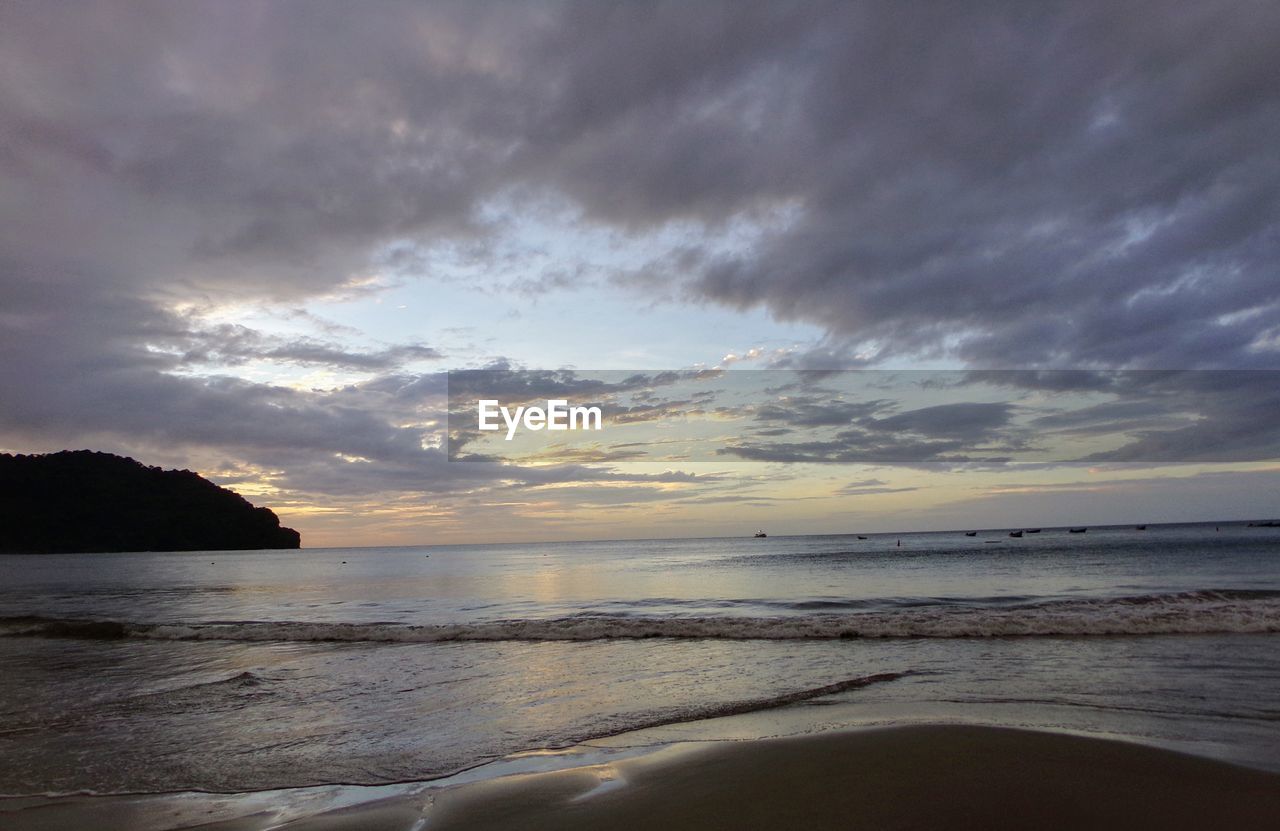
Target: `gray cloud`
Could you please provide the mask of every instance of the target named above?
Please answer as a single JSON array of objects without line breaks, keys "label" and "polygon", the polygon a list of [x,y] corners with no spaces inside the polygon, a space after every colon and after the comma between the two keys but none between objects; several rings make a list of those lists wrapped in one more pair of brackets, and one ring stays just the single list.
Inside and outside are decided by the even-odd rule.
[{"label": "gray cloud", "polygon": [[1006,402],[986,403],[963,402],[930,406],[907,411],[883,418],[866,418],[859,423],[875,431],[908,432],[938,438],[947,437],[975,441],[993,438],[1009,424],[1014,407]]},{"label": "gray cloud", "polygon": [[931,463],[958,465],[979,463],[1000,465],[1012,459],[998,448],[976,448],[961,440],[932,440],[905,436],[877,437],[860,430],[841,431],[831,439],[769,443],[754,441],[741,441],[716,450],[716,454],[752,461],[794,463],[916,464]]},{"label": "gray cloud", "polygon": [[1280,470],[1213,471],[1183,476],[1121,478],[1051,484],[1028,483],[999,485],[974,496],[936,507],[930,514],[941,522],[980,527],[998,527],[1012,525],[1057,526],[1144,522],[1178,522],[1269,518],[1275,511],[1273,495],[1280,484]]},{"label": "gray cloud", "polygon": [[483,240],[496,232],[478,209],[499,195],[517,212],[551,195],[572,200],[591,221],[630,230],[686,219],[714,229],[735,218],[759,218],[763,236],[742,253],[683,257],[691,292],[739,307],[763,305],[780,317],[815,321],[831,331],[828,353],[854,361],[841,342],[872,343],[874,356],[947,350],[979,364],[1274,366],[1280,295],[1274,276],[1280,171],[1272,150],[1280,113],[1275,86],[1280,9],[1264,3],[1013,4],[707,3],[636,7],[625,3],[381,4],[367,11],[329,3],[77,5],[7,4],[2,49],[7,224],[0,241],[22,269],[48,269],[95,281],[102,271],[150,291],[175,284],[277,296],[334,288],[389,243]]},{"label": "gray cloud", "polygon": [[[474,395],[487,388],[477,380],[463,386],[466,391],[451,414],[451,446],[455,453],[466,446],[469,459],[482,461],[552,459],[600,460],[713,461],[728,455],[755,461],[983,464],[1018,463],[1255,461],[1280,457],[1277,428],[1268,413],[1280,408],[1280,370],[1118,371],[870,371],[824,372],[823,394],[796,393],[802,383],[780,383],[799,371],[736,371],[715,377],[717,389],[690,392],[688,381],[706,380],[693,373],[626,374],[500,370],[493,373],[495,387],[521,397],[584,394],[586,402],[601,404],[607,429],[649,424],[655,428],[647,433],[622,433],[636,440],[602,445],[593,433],[548,438],[532,450],[510,449],[498,435],[477,432]],[[670,384],[664,399],[650,383]],[[484,370],[464,374],[464,378],[484,378]]]},{"label": "gray cloud", "polygon": [[966,373],[967,382],[1003,385],[1011,388],[1059,391],[1102,391],[1115,396],[1114,400],[1068,412],[1047,414],[1031,420],[1031,427],[1061,435],[1125,433],[1132,439],[1119,448],[1082,457],[1087,462],[1255,461],[1280,456],[1280,424],[1273,414],[1280,411],[1280,374],[1272,370],[1138,371],[1114,372],[1004,372]]},{"label": "gray cloud", "polygon": [[843,496],[872,495],[914,491],[919,489],[911,486],[903,487],[892,487],[882,480],[876,479],[865,479],[847,483],[836,490],[834,495]]},{"label": "gray cloud", "polygon": [[[6,3],[0,10],[0,373],[5,442],[152,442],[155,447],[199,447],[284,470],[280,481],[316,489],[441,488],[499,477],[485,465],[445,468],[439,440],[443,378],[405,368],[439,356],[426,344],[386,344],[361,352],[324,338],[279,339],[237,327],[201,330],[172,310],[177,302],[271,299],[296,304],[359,286],[370,268],[435,280],[432,253],[447,250],[475,263],[498,262],[511,222],[558,204],[585,225],[632,236],[684,222],[691,229],[640,271],[613,275],[640,294],[752,308],[825,327],[817,348],[780,359],[791,366],[855,366],[899,356],[947,356],[973,367],[1276,367],[1280,355],[1280,160],[1274,149],[1280,126],[1280,5],[1230,2],[898,4],[705,1],[697,3],[290,3]],[[1205,387],[1194,393],[1207,422],[1161,438],[1140,435],[1113,459],[1272,443],[1273,400]],[[344,390],[311,394],[207,373],[254,359],[352,369],[376,376]],[[968,441],[1002,426],[991,408],[964,419],[893,414],[930,458],[950,458]],[[879,450],[860,426],[823,446],[756,449],[773,459]],[[1176,394],[1155,382],[1102,380],[1153,406]],[[565,291],[580,262],[514,287],[523,292]],[[334,453],[377,460],[378,468],[328,460]],[[834,426],[857,412],[807,414]],[[1122,412],[1092,414],[1116,427]]]},{"label": "gray cloud", "polygon": [[798,94],[808,117],[783,121],[807,161],[789,166],[805,209],[797,223],[773,235],[747,256],[708,260],[695,286],[707,296],[741,307],[764,305],[780,316],[817,321],[853,341],[873,344],[879,356],[916,351],[936,355],[950,336],[961,358],[987,365],[1275,366],[1274,332],[1280,318],[1274,272],[1280,169],[1268,147],[1280,121],[1280,97],[1262,80],[1280,71],[1271,42],[1280,32],[1280,12],[1261,5],[1160,3],[1142,9],[1131,4],[1044,6],[1018,16],[998,6],[849,7],[825,22],[832,30]]},{"label": "gray cloud", "polygon": [[448,376],[450,395],[461,402],[473,405],[477,397],[497,398],[506,403],[518,404],[553,398],[564,398],[584,402],[592,397],[602,399],[624,393],[635,393],[645,400],[653,398],[655,389],[682,381],[711,379],[720,376],[721,370],[661,371],[656,373],[609,371],[587,375],[571,369],[550,370],[514,368],[505,360],[480,369],[451,371]]},{"label": "gray cloud", "polygon": [[307,337],[289,339],[267,335],[241,325],[223,324],[218,326],[194,330],[175,340],[172,346],[180,352],[183,364],[235,366],[254,360],[305,365],[319,365],[337,368],[370,371],[389,371],[411,362],[440,360],[444,357],[438,350],[419,344],[411,344],[392,346],[374,351],[356,352],[333,343]]},{"label": "gray cloud", "polygon": [[815,396],[791,396],[780,399],[777,403],[764,404],[756,408],[755,415],[760,421],[775,422],[800,427],[844,426],[863,421],[891,406],[893,402],[882,399],[867,401],[847,401],[836,398],[819,398]]}]

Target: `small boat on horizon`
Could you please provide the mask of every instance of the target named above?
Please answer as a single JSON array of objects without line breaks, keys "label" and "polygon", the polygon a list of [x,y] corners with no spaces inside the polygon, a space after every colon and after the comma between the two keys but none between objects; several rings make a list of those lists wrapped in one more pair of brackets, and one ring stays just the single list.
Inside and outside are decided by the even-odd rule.
[{"label": "small boat on horizon", "polygon": [[754,538],[765,538],[768,536],[762,529],[754,534]]},{"label": "small boat on horizon", "polygon": [[976,536],[977,532],[975,531],[971,531],[969,532],[965,532],[965,536],[969,537],[973,537]]},{"label": "small boat on horizon", "polygon": [[1023,531],[1014,531],[1009,533],[1009,536],[1015,538],[1021,538],[1023,535]]},{"label": "small boat on horizon", "polygon": [[1070,528],[1068,533],[1083,533],[1087,532],[1087,527],[1082,527],[1078,528]]},{"label": "small boat on horizon", "polygon": [[1137,525],[1136,527],[1135,525],[1135,530],[1142,531],[1148,530],[1147,529],[1147,525]]},{"label": "small boat on horizon", "polygon": [[1026,530],[1026,533],[1032,534],[1036,534],[1041,533],[1041,529],[1040,528],[1036,528],[1034,529],[1030,529]]},{"label": "small boat on horizon", "polygon": [[865,540],[868,538],[865,536],[861,535],[857,535],[857,539],[860,540]]}]

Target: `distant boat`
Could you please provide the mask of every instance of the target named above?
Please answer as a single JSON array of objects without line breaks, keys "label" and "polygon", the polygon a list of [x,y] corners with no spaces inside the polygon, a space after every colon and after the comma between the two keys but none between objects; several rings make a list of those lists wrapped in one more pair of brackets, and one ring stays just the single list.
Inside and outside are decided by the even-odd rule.
[{"label": "distant boat", "polygon": [[1247,527],[1252,527],[1271,528],[1280,527],[1280,521],[1262,521],[1260,522],[1249,522]]},{"label": "distant boat", "polygon": [[1041,529],[1040,528],[1036,528],[1034,529],[1028,529],[1025,533],[1036,534],[1041,533]]},{"label": "distant boat", "polygon": [[857,535],[857,539],[861,540],[865,540],[868,538],[865,536],[861,535]]},{"label": "distant boat", "polygon": [[1020,538],[1024,535],[1022,531],[1009,532],[1009,536],[1015,538]]},{"label": "distant boat", "polygon": [[1147,525],[1137,525],[1134,530],[1143,531],[1147,530]]},{"label": "distant boat", "polygon": [[767,534],[762,530],[761,530],[754,534],[754,538],[766,538]]},{"label": "distant boat", "polygon": [[975,531],[971,531],[969,532],[965,532],[965,536],[969,537],[973,537],[976,536],[977,532]]},{"label": "distant boat", "polygon": [[1070,528],[1068,533],[1083,533],[1087,532],[1087,527],[1082,527],[1078,528]]}]

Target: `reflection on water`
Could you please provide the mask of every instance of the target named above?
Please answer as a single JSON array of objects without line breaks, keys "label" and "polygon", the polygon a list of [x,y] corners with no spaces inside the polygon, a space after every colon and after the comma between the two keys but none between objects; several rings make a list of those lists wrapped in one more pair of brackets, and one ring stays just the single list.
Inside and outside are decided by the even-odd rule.
[{"label": "reflection on water", "polygon": [[[887,538],[822,537],[256,553],[76,555],[0,559],[0,632],[0,765],[0,792],[254,789],[331,782],[377,783],[434,777],[512,752],[553,747],[651,725],[648,736],[672,738],[928,719],[975,720],[1123,735],[1280,770],[1280,569],[1280,531],[1192,527],[1068,535],[1050,530],[1016,546],[936,533]],[[455,633],[477,632],[498,620],[498,634],[549,620],[576,640],[433,641],[419,632],[402,644],[377,634],[448,623]],[[809,634],[834,620],[931,621],[965,637],[816,638]],[[1074,626],[1077,636],[1001,637],[1031,620]],[[94,639],[58,629],[63,618],[122,622]],[[243,640],[184,640],[216,621]],[[765,713],[696,726],[687,720],[748,709]],[[743,628],[787,634],[788,640],[734,639]],[[1172,635],[1136,636],[1141,621],[1164,621]],[[661,627],[689,637],[645,638]],[[1217,634],[1190,634],[1208,620]]]}]

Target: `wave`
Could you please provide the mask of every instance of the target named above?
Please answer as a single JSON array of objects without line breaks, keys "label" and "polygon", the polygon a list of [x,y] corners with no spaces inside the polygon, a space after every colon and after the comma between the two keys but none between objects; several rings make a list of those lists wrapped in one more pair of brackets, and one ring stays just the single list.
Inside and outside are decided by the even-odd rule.
[{"label": "wave", "polygon": [[650,717],[639,719],[625,728],[627,732],[643,729],[744,714],[778,708],[894,680],[921,673],[910,671],[897,672],[888,672],[852,678],[821,686],[759,698],[680,708]]},{"label": "wave", "polygon": [[1152,635],[1280,632],[1280,591],[1208,590],[1202,591],[1083,600],[1066,600],[998,607],[938,605],[852,613],[810,613],[771,617],[614,615],[587,613],[555,618],[529,618],[432,625],[393,623],[258,621],[153,623],[29,616],[0,618],[0,636],[59,637],[86,639],[145,639],[175,641],[437,643],[441,642],[586,641],[629,639],[817,640],[852,638],[963,638],[1061,636]]},{"label": "wave", "polygon": [[215,680],[195,683],[151,693],[145,693],[133,698],[164,696],[169,696],[204,691],[250,689],[260,687],[268,683],[266,678],[250,671],[245,671],[228,677]]}]

